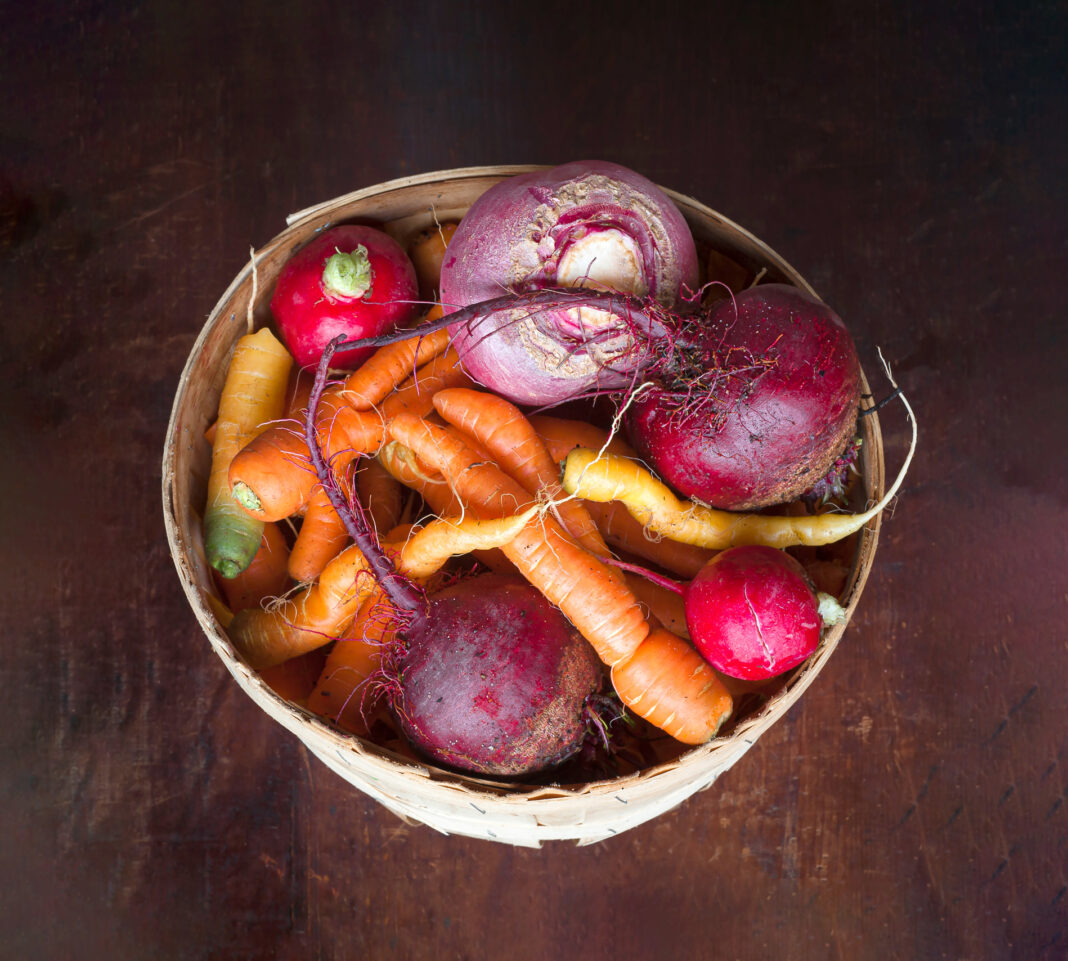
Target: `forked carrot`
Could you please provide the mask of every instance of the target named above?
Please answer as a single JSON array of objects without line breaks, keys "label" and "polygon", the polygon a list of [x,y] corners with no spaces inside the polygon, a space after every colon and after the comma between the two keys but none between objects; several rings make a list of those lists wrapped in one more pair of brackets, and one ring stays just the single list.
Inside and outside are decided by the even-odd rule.
[{"label": "forked carrot", "polygon": [[[578,545],[553,518],[547,516],[527,527],[502,550],[532,584],[563,612],[596,650],[603,662],[611,666],[634,652],[649,630],[635,597],[600,560]],[[520,484],[491,462],[483,460],[451,429],[439,427],[410,414],[400,414],[391,421],[390,436],[411,449],[421,461],[443,474],[464,504],[480,517],[498,517],[524,510],[532,504],[532,498]]]},{"label": "forked carrot", "polygon": [[225,577],[233,578],[250,564],[261,543],[263,525],[247,516],[230,496],[227,475],[233,459],[243,445],[251,439],[262,425],[279,417],[283,410],[287,380],[293,361],[289,353],[267,328],[240,338],[234,350],[220,400],[214,440],[207,503],[203,520],[206,557],[210,565]]}]

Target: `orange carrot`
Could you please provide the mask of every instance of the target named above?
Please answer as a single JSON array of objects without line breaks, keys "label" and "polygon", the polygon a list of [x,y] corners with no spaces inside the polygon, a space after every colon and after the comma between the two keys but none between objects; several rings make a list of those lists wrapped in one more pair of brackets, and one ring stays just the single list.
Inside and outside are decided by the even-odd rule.
[{"label": "orange carrot", "polygon": [[326,659],[325,655],[320,648],[261,671],[260,676],[273,691],[285,700],[304,705],[314,689]]},{"label": "orange carrot", "polygon": [[[432,411],[432,395],[440,388],[471,383],[459,364],[456,352],[451,350],[435,357],[417,370],[375,410],[356,410],[344,401],[343,385],[335,385],[324,392],[316,418],[319,439],[326,461],[340,470],[361,453],[373,453],[383,441],[385,425],[394,412],[409,409],[422,416]],[[297,513],[308,501],[317,483],[311,464],[302,426],[288,423],[273,426],[243,448],[234,458],[229,471],[230,489],[247,513],[260,520],[279,520]],[[370,396],[371,386],[360,388],[364,396]]]},{"label": "orange carrot", "polygon": [[[234,646],[254,669],[261,670],[322,646],[340,635],[352,624],[364,602],[379,589],[370,564],[355,543],[344,550],[325,567],[315,584],[310,585],[291,598],[283,598],[269,610],[247,609],[235,615],[229,626],[229,635]],[[387,555],[394,557],[397,570],[411,581],[425,581],[453,555],[500,545],[515,538],[538,511],[532,506],[527,512],[489,520],[448,518],[436,520],[401,543],[386,543],[383,547]]]},{"label": "orange carrot", "polygon": [[446,249],[459,224],[452,222],[427,228],[418,234],[408,246],[408,254],[415,268],[421,294],[428,297],[433,296],[439,285],[441,266]]},{"label": "orange carrot", "polygon": [[[388,472],[402,484],[419,494],[431,510],[440,517],[460,515],[464,508],[442,475],[423,464],[410,449],[395,441],[389,441],[378,451],[378,459]],[[499,573],[516,573],[516,568],[498,547],[490,550],[476,550],[472,552],[476,559],[486,567]]]},{"label": "orange carrot", "polygon": [[[447,327],[424,335],[417,336],[381,347],[362,365],[347,377],[340,391],[345,401],[355,410],[370,410],[376,407],[403,381],[415,370],[429,362],[446,350],[449,344],[449,333]],[[436,319],[442,315],[441,305],[435,305],[426,316],[425,321]]]},{"label": "orange carrot", "polygon": [[367,735],[368,721],[376,709],[377,692],[365,683],[379,669],[383,653],[394,643],[397,623],[387,605],[382,604],[381,592],[377,592],[364,603],[352,625],[332,648],[307,699],[307,708],[321,717],[333,721],[344,730],[357,735]]},{"label": "orange carrot", "polygon": [[663,628],[655,628],[629,657],[613,666],[611,674],[613,686],[623,702],[629,709],[681,742],[694,745],[704,743],[712,738],[730,715],[733,705],[730,693],[708,663],[685,641]]},{"label": "orange carrot", "polygon": [[582,501],[609,545],[653,563],[673,574],[691,580],[717,552],[672,540],[647,530],[634,518],[623,504],[617,501],[601,503],[594,501]]},{"label": "orange carrot", "polygon": [[459,513],[462,509],[459,501],[443,476],[439,473],[421,462],[410,449],[396,441],[388,440],[378,451],[377,460],[389,474],[402,484],[418,493],[432,510],[440,516]]},{"label": "orange carrot", "polygon": [[668,630],[682,638],[689,640],[689,634],[685,616],[685,609],[682,596],[667,588],[644,577],[628,572],[625,576],[627,584],[643,606],[653,618]]},{"label": "orange carrot", "polygon": [[600,557],[608,556],[610,552],[596,525],[581,501],[567,497],[559,486],[557,466],[542,440],[524,414],[513,404],[497,395],[465,388],[453,388],[440,391],[433,398],[434,407],[443,419],[465,434],[474,437],[490,454],[503,469],[513,477],[533,496],[548,498],[558,519],[566,530],[585,548]]},{"label": "orange carrot", "polygon": [[317,487],[309,500],[299,531],[289,558],[288,567],[289,574],[295,581],[306,582],[314,580],[331,560],[346,546],[349,536],[343,522],[322,487]]},{"label": "orange carrot", "polygon": [[235,613],[246,608],[259,607],[265,599],[277,596],[284,592],[289,582],[287,563],[290,552],[282,529],[275,523],[264,524],[260,546],[248,567],[234,578],[218,578],[218,582],[230,610]]},{"label": "orange carrot", "polygon": [[247,609],[235,614],[229,629],[229,636],[235,648],[255,670],[262,670],[329,643],[349,627],[363,602],[376,587],[369,563],[356,546],[352,545],[334,558],[321,573],[318,581],[291,597],[281,599],[270,609]]},{"label": "orange carrot", "polygon": [[[611,666],[633,653],[649,630],[635,597],[602,562],[576,543],[552,517],[543,517],[539,523],[530,525],[502,550],[528,580],[565,614],[595,649],[603,662]],[[521,485],[491,462],[482,461],[452,429],[438,427],[410,414],[400,414],[391,421],[390,435],[412,450],[421,460],[444,475],[465,505],[481,517],[500,517],[527,509],[533,500]]]},{"label": "orange carrot", "polygon": [[368,514],[373,527],[380,532],[389,531],[399,523],[405,506],[406,493],[404,488],[383,465],[376,457],[365,461],[360,467],[356,475],[357,494],[360,502]]},{"label": "orange carrot", "polygon": [[562,463],[570,451],[578,447],[590,448],[599,451],[607,445],[607,451],[623,457],[637,457],[636,452],[617,435],[610,436],[607,432],[593,425],[584,422],[538,414],[530,416],[530,423],[542,438],[555,462]]}]

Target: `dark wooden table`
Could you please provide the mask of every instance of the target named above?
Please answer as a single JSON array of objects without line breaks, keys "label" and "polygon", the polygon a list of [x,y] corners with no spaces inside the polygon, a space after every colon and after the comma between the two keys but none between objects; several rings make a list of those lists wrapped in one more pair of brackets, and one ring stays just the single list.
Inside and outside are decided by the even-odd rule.
[{"label": "dark wooden table", "polygon": [[[1068,955],[1068,806],[1064,805],[1066,537],[1065,137],[1068,17],[1062,4],[665,4],[580,5],[108,3],[5,4],[0,56],[0,263],[4,582],[11,588],[0,655],[7,708],[0,730],[0,956],[28,959],[428,958],[1051,959]],[[249,252],[279,231],[286,213],[380,180],[454,166],[562,161],[593,155],[620,161],[740,221],[793,263],[850,324],[869,371],[881,346],[918,411],[922,444],[905,491],[885,525],[875,570],[841,648],[803,700],[715,785],[654,821],[602,845],[513,849],[408,826],[331,774],[242,694],[213,655],[180,591],[162,529],[159,462],[176,379],[202,322]],[[889,409],[883,421],[892,468],[904,450],[905,418]]]}]

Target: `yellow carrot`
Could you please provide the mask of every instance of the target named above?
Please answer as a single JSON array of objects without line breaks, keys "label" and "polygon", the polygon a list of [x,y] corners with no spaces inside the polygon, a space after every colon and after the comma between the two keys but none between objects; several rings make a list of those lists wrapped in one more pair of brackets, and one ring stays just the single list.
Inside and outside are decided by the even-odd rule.
[{"label": "yellow carrot", "polygon": [[540,512],[537,507],[532,507],[521,513],[509,517],[484,520],[472,517],[460,518],[443,518],[432,522],[412,535],[401,549],[398,567],[401,573],[412,578],[425,579],[438,570],[450,557],[500,547],[512,541]]},{"label": "yellow carrot", "polygon": [[872,508],[860,514],[823,514],[803,516],[777,516],[729,512],[682,500],[638,462],[578,447],[565,459],[562,486],[569,493],[593,501],[621,501],[634,518],[650,530],[673,540],[703,548],[720,550],[740,545],[761,545],[779,548],[830,544],[858,531],[881,512],[897,492],[913,455],[911,450],[897,479],[881,500]]},{"label": "yellow carrot", "polygon": [[252,518],[230,496],[227,476],[231,462],[239,450],[270,422],[280,417],[283,412],[292,357],[267,328],[243,337],[236,344],[221,397],[214,438],[212,461],[204,520],[205,548],[208,562],[224,577],[232,578],[246,568],[259,549],[264,524]]},{"label": "yellow carrot", "polygon": [[[638,462],[588,448],[575,448],[565,459],[562,486],[568,493],[594,501],[622,501],[634,518],[653,531],[678,541],[705,548],[720,549],[745,545],[761,545],[779,548],[798,546],[819,546],[837,542],[860,530],[887,506],[900,489],[915,452],[918,432],[914,412],[904,394],[899,394],[911,424],[911,439],[909,449],[895,480],[877,504],[860,514],[825,513],[807,516],[778,516],[729,512],[682,500]],[[884,360],[883,364],[892,386],[897,387]]]}]

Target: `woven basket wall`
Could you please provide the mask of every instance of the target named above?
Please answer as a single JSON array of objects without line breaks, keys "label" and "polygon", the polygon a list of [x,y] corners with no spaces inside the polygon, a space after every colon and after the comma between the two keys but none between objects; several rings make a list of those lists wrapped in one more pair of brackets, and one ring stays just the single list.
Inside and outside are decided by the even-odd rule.
[{"label": "woven basket wall", "polygon": [[[554,786],[503,785],[438,769],[337,731],[274,694],[235,653],[205,597],[216,593],[204,555],[201,524],[211,453],[203,434],[214,418],[232,348],[246,329],[246,313],[253,290],[251,263],[238,274],[209,317],[190,354],[175,397],[163,458],[163,500],[166,531],[179,576],[194,612],[218,657],[250,698],[341,777],[407,821],[423,823],[443,832],[526,846],[557,838],[592,843],[620,833],[657,816],[712,785],[718,776],[736,763],[767,729],[783,716],[815,679],[844,634],[845,622],[829,631],[819,649],[764,706],[731,724],[723,737],[629,776],[580,785]],[[270,323],[268,304],[276,277],[287,257],[325,226],[352,220],[378,223],[402,243],[435,221],[457,220],[480,194],[502,178],[537,168],[513,166],[456,169],[402,179],[364,189],[290,216],[287,228],[254,255],[258,280],[254,314],[258,325]],[[668,191],[690,224],[701,252],[714,247],[755,273],[764,268],[764,281],[788,282],[812,293],[810,286],[782,258],[742,228],[693,199]],[[883,448],[877,416],[863,417],[862,471],[865,496],[877,500],[884,488]],[[879,524],[876,518],[857,538],[849,579],[841,600],[851,615],[874,560]]]}]

